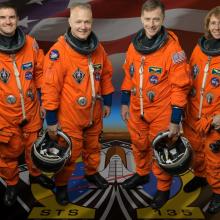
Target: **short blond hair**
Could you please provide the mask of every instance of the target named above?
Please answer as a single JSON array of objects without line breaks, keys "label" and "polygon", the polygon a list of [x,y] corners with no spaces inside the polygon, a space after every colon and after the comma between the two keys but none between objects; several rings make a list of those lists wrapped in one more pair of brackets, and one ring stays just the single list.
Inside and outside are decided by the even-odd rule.
[{"label": "short blond hair", "polygon": [[88,3],[73,2],[69,7],[70,9],[71,10],[77,7],[90,10],[91,12],[92,10],[91,5]]},{"label": "short blond hair", "polygon": [[220,17],[220,6],[218,6],[214,8],[209,11],[204,20],[204,33],[206,38],[208,39],[212,38],[212,36],[209,30],[209,25],[211,16],[214,15],[216,17]]}]

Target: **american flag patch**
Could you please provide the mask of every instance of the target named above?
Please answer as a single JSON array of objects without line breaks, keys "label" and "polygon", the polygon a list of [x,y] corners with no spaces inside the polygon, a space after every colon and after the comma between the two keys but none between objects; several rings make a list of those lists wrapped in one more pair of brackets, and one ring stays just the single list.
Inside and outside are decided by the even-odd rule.
[{"label": "american flag patch", "polygon": [[184,61],[186,58],[185,52],[184,51],[180,51],[178,52],[174,54],[173,53],[172,59],[174,64],[180,63]]}]

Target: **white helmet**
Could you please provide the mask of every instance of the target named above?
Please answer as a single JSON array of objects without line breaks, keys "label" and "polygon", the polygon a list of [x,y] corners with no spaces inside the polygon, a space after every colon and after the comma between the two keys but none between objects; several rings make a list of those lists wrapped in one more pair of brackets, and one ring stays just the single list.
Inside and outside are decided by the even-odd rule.
[{"label": "white helmet", "polygon": [[191,163],[192,155],[192,151],[191,146],[189,142],[185,137],[181,136],[179,136],[177,140],[173,143],[169,137],[168,138],[169,131],[165,131],[158,134],[153,141],[152,144],[154,155],[159,166],[165,171],[171,175],[177,175],[185,173],[189,168]]},{"label": "white helmet", "polygon": [[57,131],[58,139],[60,138],[62,139],[62,143],[64,142],[65,144],[61,146],[58,141],[51,140],[48,134],[47,129],[40,134],[40,136],[35,142],[32,147],[31,154],[34,165],[40,170],[47,173],[56,173],[60,171],[63,168],[70,157],[72,148],[71,139],[63,132],[59,130]]}]

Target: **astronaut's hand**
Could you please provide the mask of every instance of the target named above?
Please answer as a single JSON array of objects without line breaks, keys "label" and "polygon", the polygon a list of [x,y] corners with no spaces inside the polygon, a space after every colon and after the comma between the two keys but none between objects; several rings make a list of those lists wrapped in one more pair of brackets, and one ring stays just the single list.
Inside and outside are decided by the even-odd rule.
[{"label": "astronaut's hand", "polygon": [[173,142],[175,142],[178,138],[180,134],[180,126],[181,125],[177,124],[171,122],[169,126],[169,132],[168,137],[172,139]]},{"label": "astronaut's hand", "polygon": [[121,105],[121,116],[123,120],[123,121],[127,122],[127,121],[129,117],[129,106],[127,105]]},{"label": "astronaut's hand", "polygon": [[57,140],[58,139],[57,132],[59,127],[58,123],[54,125],[48,125],[47,128],[49,137],[53,140]]},{"label": "astronaut's hand", "polygon": [[104,105],[103,114],[104,119],[105,118],[109,116],[111,112],[111,107],[106,105]]}]

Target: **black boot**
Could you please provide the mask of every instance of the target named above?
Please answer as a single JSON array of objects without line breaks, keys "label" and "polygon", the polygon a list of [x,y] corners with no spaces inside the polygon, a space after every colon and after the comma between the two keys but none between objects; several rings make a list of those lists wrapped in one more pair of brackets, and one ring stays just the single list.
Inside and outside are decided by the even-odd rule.
[{"label": "black boot", "polygon": [[17,190],[17,185],[10,185],[8,186],[7,186],[4,196],[4,204],[9,207],[13,205],[16,202],[17,198],[18,191]]},{"label": "black boot", "polygon": [[134,174],[134,175],[125,180],[122,184],[123,188],[126,189],[132,189],[138,187],[139,185],[143,185],[149,181],[149,175],[141,176],[137,173]]},{"label": "black boot", "polygon": [[92,183],[98,187],[98,188],[105,189],[107,188],[109,184],[107,180],[104,178],[97,172],[98,173],[96,173],[92,175],[85,175],[86,180],[91,183]]},{"label": "black boot", "polygon": [[213,195],[212,195],[210,203],[208,207],[207,212],[211,214],[214,214],[220,211],[220,194],[217,194],[213,193]]},{"label": "black boot", "polygon": [[43,187],[47,188],[48,189],[53,189],[55,186],[54,181],[45,175],[44,174],[40,174],[42,175],[36,176],[29,175],[30,184],[35,183],[39,184]]},{"label": "black boot", "polygon": [[183,191],[187,193],[192,192],[199,188],[207,185],[208,184],[206,180],[206,178],[202,177],[194,176],[193,179],[192,179],[183,187]]},{"label": "black boot", "polygon": [[156,194],[153,199],[153,200],[150,205],[153,209],[160,209],[169,199],[169,194],[170,194],[169,190],[167,191],[162,191],[158,190],[156,193]]},{"label": "black boot", "polygon": [[55,194],[57,203],[61,205],[67,205],[69,202],[68,194],[67,189],[67,185],[63,185],[65,186],[57,186],[56,188],[56,192]]}]

